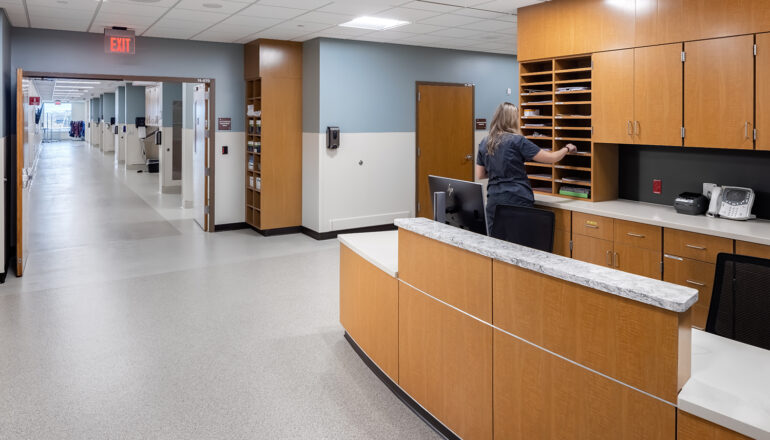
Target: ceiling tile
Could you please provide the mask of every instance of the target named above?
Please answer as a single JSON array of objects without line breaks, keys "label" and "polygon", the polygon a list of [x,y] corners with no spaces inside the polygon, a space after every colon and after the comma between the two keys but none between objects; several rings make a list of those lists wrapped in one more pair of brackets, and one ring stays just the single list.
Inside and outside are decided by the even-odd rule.
[{"label": "ceiling tile", "polygon": [[490,0],[441,0],[436,2],[454,6],[467,7],[477,6],[477,5],[488,2]]},{"label": "ceiling tile", "polygon": [[467,16],[471,17],[475,17],[481,19],[493,19],[506,15],[501,13],[497,12],[478,9],[472,8],[464,8],[457,11],[453,12],[454,14]]},{"label": "ceiling tile", "polygon": [[264,5],[277,6],[302,9],[309,10],[315,9],[332,3],[332,0],[260,0],[258,4]]},{"label": "ceiling tile", "polygon": [[408,21],[413,22],[441,15],[439,12],[416,9],[398,7],[377,14],[377,17],[388,18]]},{"label": "ceiling tile", "polygon": [[31,19],[34,20],[38,18],[49,17],[53,19],[59,19],[63,24],[67,24],[68,22],[81,21],[85,20],[90,21],[93,11],[89,12],[85,12],[81,10],[76,10],[64,8],[57,8],[39,5],[28,5],[28,11]]},{"label": "ceiling tile", "polygon": [[250,16],[264,18],[272,18],[287,19],[296,17],[308,11],[305,10],[292,8],[279,7],[256,4],[238,13],[239,16]]},{"label": "ceiling tile", "polygon": [[409,8],[418,9],[433,11],[441,13],[446,13],[454,11],[460,9],[459,7],[450,5],[431,2],[416,1],[412,1],[401,6]]},{"label": "ceiling tile", "polygon": [[126,26],[131,28],[135,28],[139,26],[149,26],[157,20],[158,17],[130,15],[126,14],[104,13],[100,12],[95,19],[94,23],[104,24],[108,26]]},{"label": "ceiling tile", "polygon": [[266,28],[271,27],[283,21],[282,19],[272,18],[264,18],[236,15],[226,19],[220,24],[216,26],[224,25],[228,25],[251,28],[251,33],[256,32]]},{"label": "ceiling tile", "polygon": [[[27,0],[28,7],[42,6],[47,7],[64,8],[72,10],[90,11],[94,11],[98,5],[98,2],[91,0]],[[17,3],[21,4],[21,0]]]},{"label": "ceiling tile", "polygon": [[478,35],[480,31],[457,28],[447,28],[431,33],[431,35],[436,35],[441,37],[462,38],[469,38]]},{"label": "ceiling tile", "polygon": [[516,13],[518,8],[544,2],[546,0],[493,0],[475,6],[482,9],[512,14]]},{"label": "ceiling tile", "polygon": [[168,10],[168,8],[155,6],[144,5],[138,8],[136,4],[120,3],[110,1],[110,2],[103,3],[99,10],[99,14],[105,13],[116,14],[125,14],[138,15],[158,18]]},{"label": "ceiling tile", "polygon": [[351,20],[356,17],[352,15],[347,15],[314,11],[302,15],[297,18],[303,21],[326,24],[331,25],[337,25]]},{"label": "ceiling tile", "polygon": [[156,25],[143,34],[143,36],[149,37],[183,39],[188,39],[203,29],[177,28],[166,26],[160,26]]},{"label": "ceiling tile", "polygon": [[370,15],[376,15],[381,12],[390,8],[392,3],[396,5],[404,1],[398,1],[372,2],[357,0],[343,0],[341,1],[335,1],[331,4],[320,8],[317,10],[321,12],[339,13],[357,16]]},{"label": "ceiling tile", "polygon": [[447,29],[447,27],[438,26],[425,24],[421,23],[412,23],[407,25],[399,27],[398,30],[405,32],[423,34],[437,31]]},{"label": "ceiling tile", "polygon": [[179,20],[191,22],[204,23],[210,25],[223,20],[229,16],[226,14],[179,9],[173,8],[162,18],[165,20],[170,20],[174,21]]},{"label": "ceiling tile", "polygon": [[120,3],[132,5],[136,8],[142,8],[147,6],[158,7],[163,7],[168,8],[172,7],[176,4],[178,0],[110,0],[102,2],[104,4],[113,3]]},{"label": "ceiling tile", "polygon": [[486,20],[478,22],[460,26],[461,28],[482,31],[494,32],[498,32],[510,34],[514,34],[516,32],[516,28],[515,24],[508,22],[504,21],[490,20]]},{"label": "ceiling tile", "polygon": [[480,21],[478,18],[459,15],[449,14],[445,14],[434,17],[422,20],[421,21],[422,23],[450,27],[467,25],[473,23]]},{"label": "ceiling tile", "polygon": [[178,9],[185,9],[210,12],[233,14],[249,5],[240,2],[224,0],[182,0],[174,7]]}]

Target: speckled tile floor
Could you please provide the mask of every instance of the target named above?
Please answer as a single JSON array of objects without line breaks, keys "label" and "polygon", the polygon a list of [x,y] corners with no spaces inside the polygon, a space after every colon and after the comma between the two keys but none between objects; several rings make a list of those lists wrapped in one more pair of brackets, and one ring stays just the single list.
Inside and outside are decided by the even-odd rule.
[{"label": "speckled tile floor", "polygon": [[126,173],[113,167],[113,159],[80,143],[45,144],[32,191],[30,255],[24,278],[9,277],[0,292],[0,439],[417,439],[438,437],[373,375],[345,341],[338,320],[338,245],[335,240],[319,242],[302,235],[264,238],[248,230],[205,234],[190,220],[191,211],[179,209],[180,195],[157,195],[157,175]]}]

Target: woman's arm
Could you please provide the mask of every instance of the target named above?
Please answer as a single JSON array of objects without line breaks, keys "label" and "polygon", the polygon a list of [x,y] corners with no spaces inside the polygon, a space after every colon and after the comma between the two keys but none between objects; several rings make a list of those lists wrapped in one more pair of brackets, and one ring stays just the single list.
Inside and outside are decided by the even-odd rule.
[{"label": "woman's arm", "polygon": [[480,165],[476,164],[475,169],[476,180],[479,180],[488,178],[488,175],[486,169],[483,165]]},{"label": "woman's arm", "polygon": [[561,149],[560,150],[551,152],[543,150],[539,151],[533,158],[534,161],[542,163],[546,163],[550,164],[558,162],[561,160],[569,153],[577,151],[576,146],[570,143]]}]

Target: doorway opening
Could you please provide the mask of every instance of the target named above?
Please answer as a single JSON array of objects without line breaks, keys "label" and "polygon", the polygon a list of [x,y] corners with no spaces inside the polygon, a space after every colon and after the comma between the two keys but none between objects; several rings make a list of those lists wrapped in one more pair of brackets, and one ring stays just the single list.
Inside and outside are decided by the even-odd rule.
[{"label": "doorway opening", "polygon": [[474,181],[474,158],[475,128],[474,124],[475,100],[475,87],[471,84],[416,82],[416,209],[417,217],[433,218],[432,198],[428,183],[428,175],[434,175],[470,181]]},{"label": "doorway opening", "polygon": [[[31,249],[55,241],[54,236],[66,236],[72,232],[82,233],[84,241],[89,231],[82,226],[88,223],[87,212],[57,212],[59,220],[54,234],[50,212],[56,209],[73,211],[84,207],[121,212],[124,218],[134,214],[124,206],[115,206],[126,191],[121,188],[88,193],[102,205],[93,208],[90,201],[65,205],[60,200],[70,193],[51,194],[45,191],[66,184],[74,191],[92,184],[106,186],[102,172],[113,173],[142,197],[156,204],[155,211],[178,209],[190,212],[179,217],[193,219],[199,230],[214,232],[214,130],[208,130],[214,115],[214,80],[204,78],[118,77],[104,75],[26,72],[20,69],[17,73],[16,131],[15,148],[8,149],[13,165],[9,167],[9,181],[15,184],[6,207],[11,214],[11,250],[16,276],[23,276]],[[118,236],[163,234],[164,226],[157,221],[136,221],[132,230],[114,230]],[[49,157],[43,178],[50,181],[35,190],[39,158],[44,150],[57,157]],[[121,219],[113,219],[109,213],[95,215],[107,222],[119,223]],[[97,173],[102,180],[92,179],[83,174],[87,170]],[[31,221],[30,214],[40,217],[38,223]],[[56,170],[52,163],[71,170]],[[59,179],[54,186],[49,179]]]}]

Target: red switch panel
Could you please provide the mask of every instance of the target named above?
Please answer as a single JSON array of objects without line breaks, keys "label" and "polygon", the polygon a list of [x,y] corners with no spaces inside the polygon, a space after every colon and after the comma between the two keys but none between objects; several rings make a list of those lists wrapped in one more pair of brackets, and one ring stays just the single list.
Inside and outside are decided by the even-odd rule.
[{"label": "red switch panel", "polygon": [[653,193],[656,194],[662,194],[662,180],[660,179],[654,179],[653,182]]}]

